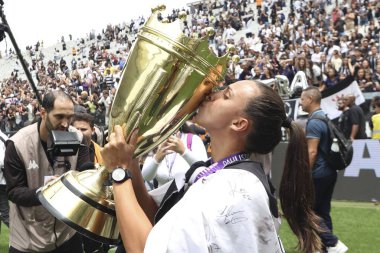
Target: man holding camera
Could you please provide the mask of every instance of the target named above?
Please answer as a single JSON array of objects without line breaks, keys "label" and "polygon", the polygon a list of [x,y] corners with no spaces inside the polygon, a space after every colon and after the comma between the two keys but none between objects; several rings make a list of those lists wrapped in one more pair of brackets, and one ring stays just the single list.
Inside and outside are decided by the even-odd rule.
[{"label": "man holding camera", "polygon": [[4,175],[6,179],[8,196],[10,201],[10,228],[9,241],[10,245],[9,253],[36,252],[66,252],[75,253],[83,252],[80,236],[72,229],[52,216],[41,204],[36,194],[36,190],[50,181],[71,169],[76,169],[89,162],[89,156],[88,149],[80,147],[76,155],[63,157],[53,155],[52,148],[51,134],[53,130],[76,132],[80,140],[86,144],[82,134],[69,124],[74,113],[74,103],[70,97],[62,91],[54,91],[45,95],[40,113],[41,119],[36,123],[22,129],[7,142],[4,164]]}]

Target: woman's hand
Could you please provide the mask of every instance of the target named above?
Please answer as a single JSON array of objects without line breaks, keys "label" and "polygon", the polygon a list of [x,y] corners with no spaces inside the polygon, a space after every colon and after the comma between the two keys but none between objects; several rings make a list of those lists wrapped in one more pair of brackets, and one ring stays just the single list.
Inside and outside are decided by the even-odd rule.
[{"label": "woman's hand", "polygon": [[104,164],[108,170],[113,170],[114,167],[121,166],[128,167],[131,163],[133,159],[133,155],[135,150],[135,146],[137,142],[138,133],[137,129],[133,131],[130,138],[128,142],[126,142],[123,133],[122,127],[118,125],[114,127],[113,133],[109,137],[109,141],[104,147],[101,151],[102,159],[103,157]]}]

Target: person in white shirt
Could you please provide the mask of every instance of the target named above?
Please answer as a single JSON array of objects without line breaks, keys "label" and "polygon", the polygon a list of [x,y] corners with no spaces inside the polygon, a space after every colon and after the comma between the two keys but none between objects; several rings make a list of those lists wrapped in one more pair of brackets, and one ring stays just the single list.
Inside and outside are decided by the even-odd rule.
[{"label": "person in white shirt", "polygon": [[343,61],[339,53],[339,51],[335,50],[333,53],[333,55],[330,61],[337,73],[340,69],[343,63]]},{"label": "person in white shirt", "polygon": [[332,44],[333,44],[333,42],[330,38],[329,43],[331,43],[330,46],[332,46],[328,49],[327,54],[327,59],[330,61],[333,56],[334,51],[336,51],[340,52],[341,50],[341,48],[337,45],[334,44],[334,45],[331,45]]},{"label": "person in white shirt", "polygon": [[311,53],[314,53],[314,48],[316,44],[314,40],[310,37],[307,35],[306,35],[304,40],[301,45],[302,46],[307,45],[307,47]]},{"label": "person in white shirt", "polygon": [[112,101],[109,90],[104,90],[102,94],[103,95],[98,102],[98,104],[103,104],[105,108],[105,125],[108,126],[109,120],[109,114]]},{"label": "person in white shirt", "polygon": [[[287,118],[284,104],[278,93],[268,86],[257,81],[245,80],[231,84],[225,89],[208,95],[199,108],[195,121],[206,128],[211,137],[212,155],[213,164],[209,167],[199,167],[180,191],[186,191],[183,197],[153,227],[152,223],[157,209],[157,204],[146,190],[137,159],[132,159],[138,131],[134,131],[127,144],[120,125],[115,126],[114,131],[110,136],[109,142],[101,152],[107,169],[121,166],[132,174],[132,181],[126,177],[122,180],[113,182],[114,199],[118,224],[126,252],[190,252],[205,253],[213,251],[221,252],[262,253],[285,252],[278,237],[278,218],[271,211],[268,195],[261,180],[254,173],[241,169],[232,169],[240,164],[253,164],[247,159],[249,153],[267,154],[272,151],[282,138],[281,126],[288,129],[290,136],[289,144],[282,182],[286,182],[280,188],[280,196],[283,213],[300,242],[300,249],[305,252],[314,252],[322,250],[318,234],[321,230],[318,224],[319,219],[312,210],[313,198],[312,180],[308,160],[306,141],[303,129]],[[175,185],[185,183],[174,181]],[[261,167],[257,169],[264,173]]]},{"label": "person in white shirt", "polygon": [[37,100],[29,99],[30,101],[27,106],[26,109],[27,107],[28,122],[29,124],[33,122],[35,119],[35,113],[34,113],[36,106],[37,102],[35,101]]},{"label": "person in white shirt", "polygon": [[314,64],[315,63],[319,64],[321,61],[321,56],[323,53],[322,54],[320,46],[315,46],[315,51],[311,56],[311,60]]},{"label": "person in white shirt", "polygon": [[229,24],[228,23],[227,27],[223,33],[222,37],[224,42],[229,41],[227,40],[232,40],[235,38],[233,37],[236,33],[236,30]]},{"label": "person in white shirt", "polygon": [[347,54],[349,50],[349,46],[350,42],[348,42],[348,37],[347,35],[343,35],[341,39],[340,44],[341,52],[340,50],[341,55],[345,55]]},{"label": "person in white shirt", "polygon": [[160,145],[157,151],[153,157],[147,157],[142,168],[142,175],[147,182],[156,179],[159,187],[174,179],[184,178],[187,170],[192,164],[200,160],[207,161],[207,153],[204,145],[200,137],[194,134],[190,133],[188,127],[183,127],[180,129],[187,129],[184,131],[182,130],[169,137],[167,141]]}]

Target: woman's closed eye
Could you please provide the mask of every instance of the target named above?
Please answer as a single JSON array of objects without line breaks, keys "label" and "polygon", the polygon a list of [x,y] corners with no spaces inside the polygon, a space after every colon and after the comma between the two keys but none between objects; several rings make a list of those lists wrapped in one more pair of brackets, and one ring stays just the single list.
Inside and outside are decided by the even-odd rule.
[{"label": "woman's closed eye", "polygon": [[223,92],[224,97],[225,99],[229,99],[234,95],[232,90],[230,86],[227,86]]},{"label": "woman's closed eye", "polygon": [[229,99],[229,89],[228,88],[223,91],[223,95],[224,99]]}]

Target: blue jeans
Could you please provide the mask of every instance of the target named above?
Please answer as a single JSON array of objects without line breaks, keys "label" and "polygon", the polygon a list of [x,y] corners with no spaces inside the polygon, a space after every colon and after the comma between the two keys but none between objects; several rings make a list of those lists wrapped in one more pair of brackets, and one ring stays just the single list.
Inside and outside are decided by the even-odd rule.
[{"label": "blue jeans", "polygon": [[6,185],[0,185],[0,219],[3,223],[9,227],[9,208],[8,197],[6,191]]},{"label": "blue jeans", "polygon": [[328,247],[335,246],[338,240],[337,236],[332,233],[333,229],[332,220],[330,215],[331,207],[331,202],[333,193],[337,178],[337,173],[324,177],[320,178],[313,178],[315,190],[315,205],[314,210],[319,217],[321,217],[321,222],[320,226],[327,231],[319,235],[325,248]]}]

